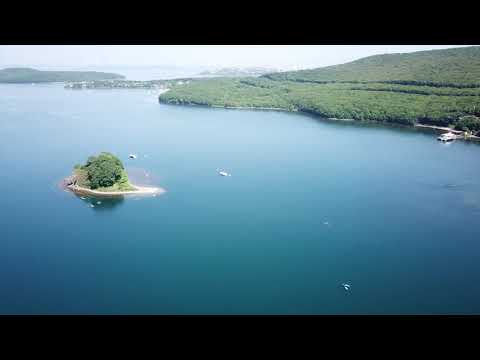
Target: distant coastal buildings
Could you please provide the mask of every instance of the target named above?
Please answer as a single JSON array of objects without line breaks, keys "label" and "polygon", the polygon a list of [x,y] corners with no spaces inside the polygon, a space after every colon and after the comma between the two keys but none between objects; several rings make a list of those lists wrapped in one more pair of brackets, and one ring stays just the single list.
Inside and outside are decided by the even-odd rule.
[{"label": "distant coastal buildings", "polygon": [[188,84],[190,83],[191,79],[175,79],[171,80],[151,80],[147,81],[125,80],[97,80],[91,81],[69,82],[64,85],[64,89],[154,89],[165,90],[171,88],[172,86]]},{"label": "distant coastal buildings", "polygon": [[223,68],[219,68],[211,70],[207,70],[202,72],[197,75],[203,77],[251,77],[255,77],[270,73],[278,72],[282,70],[277,68],[257,67],[227,67]]}]

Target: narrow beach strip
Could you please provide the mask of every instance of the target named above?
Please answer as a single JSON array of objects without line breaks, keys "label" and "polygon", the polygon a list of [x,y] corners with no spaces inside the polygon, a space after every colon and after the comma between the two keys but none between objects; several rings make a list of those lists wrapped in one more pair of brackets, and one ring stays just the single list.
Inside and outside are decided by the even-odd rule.
[{"label": "narrow beach strip", "polygon": [[144,187],[132,185],[136,190],[124,191],[112,191],[110,192],[94,190],[78,186],[79,185],[68,185],[67,188],[73,192],[79,194],[83,195],[106,196],[112,196],[135,195],[157,195],[165,193],[166,191],[165,189],[158,187]]},{"label": "narrow beach strip", "polygon": [[431,125],[419,124],[418,123],[414,125],[415,127],[426,128],[437,130],[448,131],[458,135],[463,134],[463,131],[457,130],[452,129],[447,127],[443,127]]}]

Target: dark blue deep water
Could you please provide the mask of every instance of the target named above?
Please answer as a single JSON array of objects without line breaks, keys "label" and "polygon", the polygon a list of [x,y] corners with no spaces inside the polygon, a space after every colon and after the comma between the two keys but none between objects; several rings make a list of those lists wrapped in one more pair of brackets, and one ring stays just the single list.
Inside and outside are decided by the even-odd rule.
[{"label": "dark blue deep water", "polygon": [[[480,229],[480,146],[459,141],[448,145],[437,143],[433,134],[404,129],[323,121],[299,114],[168,106],[159,104],[155,93],[141,90],[64,90],[61,84],[44,85],[0,85],[0,314],[480,314]],[[96,204],[97,199],[81,199],[59,189],[56,183],[71,172],[72,166],[101,151],[110,151],[121,157],[137,182],[161,185],[169,192],[156,198],[128,198]],[[224,167],[233,177],[218,177],[215,169]],[[138,160],[128,160],[128,153],[138,153]],[[352,284],[348,293],[340,285],[345,282]]]}]

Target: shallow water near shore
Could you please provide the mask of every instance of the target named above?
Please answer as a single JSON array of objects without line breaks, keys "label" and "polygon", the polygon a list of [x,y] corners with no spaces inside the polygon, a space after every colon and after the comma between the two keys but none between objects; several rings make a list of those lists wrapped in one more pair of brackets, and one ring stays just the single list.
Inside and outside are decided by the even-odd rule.
[{"label": "shallow water near shore", "polygon": [[[435,134],[408,129],[319,120],[302,114],[268,111],[232,110],[162,105],[151,92],[140,90],[66,91],[61,84],[45,85],[0,85],[0,155],[2,199],[0,211],[0,314],[446,314],[480,314],[480,274],[478,225],[480,218],[480,145],[459,141],[446,145],[435,140]],[[103,150],[119,155],[136,185],[164,187],[168,192],[157,197],[108,199],[82,198],[58,189],[57,181],[72,172],[72,166]],[[218,177],[217,168],[232,173],[232,177]],[[137,161],[128,159],[130,152],[138,155]],[[351,284],[347,292],[341,283]]]}]

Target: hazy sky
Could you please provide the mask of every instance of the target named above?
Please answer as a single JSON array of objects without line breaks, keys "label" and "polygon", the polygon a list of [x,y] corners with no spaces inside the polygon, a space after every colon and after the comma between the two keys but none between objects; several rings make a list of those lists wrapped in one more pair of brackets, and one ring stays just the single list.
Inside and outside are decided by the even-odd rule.
[{"label": "hazy sky", "polygon": [[0,67],[15,66],[77,68],[93,66],[144,66],[148,65],[209,66],[245,66],[294,67],[309,68],[343,63],[374,54],[407,52],[454,47],[461,47],[454,45],[394,45],[369,45],[305,46],[235,45],[209,45],[145,46],[141,45],[115,46],[98,45],[92,46],[80,45],[58,46],[33,45],[29,46],[0,46]]}]

